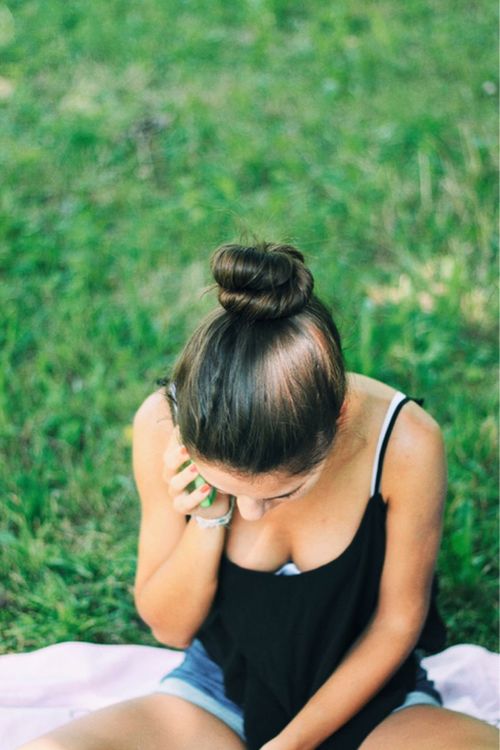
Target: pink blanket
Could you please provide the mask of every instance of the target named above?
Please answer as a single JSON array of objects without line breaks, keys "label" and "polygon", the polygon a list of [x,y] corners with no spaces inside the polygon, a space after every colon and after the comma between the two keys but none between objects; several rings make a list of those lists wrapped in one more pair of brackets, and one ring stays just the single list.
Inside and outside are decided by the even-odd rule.
[{"label": "pink blanket", "polygon": [[[87,712],[120,701],[152,692],[162,676],[182,661],[184,654],[163,648],[134,645],[105,645],[77,642],[64,642],[31,652],[0,656],[0,750],[15,750],[20,744]],[[496,726],[500,726],[499,689],[499,656],[479,646],[462,644],[423,659],[423,665],[441,693],[446,707],[478,717]]]}]

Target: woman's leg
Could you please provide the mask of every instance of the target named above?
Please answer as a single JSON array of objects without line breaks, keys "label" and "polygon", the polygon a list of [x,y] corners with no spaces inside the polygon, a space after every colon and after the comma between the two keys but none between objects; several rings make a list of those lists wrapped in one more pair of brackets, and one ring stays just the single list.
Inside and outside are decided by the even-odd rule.
[{"label": "woman's leg", "polygon": [[444,708],[430,705],[412,705],[395,712],[384,719],[368,736],[358,750],[424,750],[484,750],[498,750],[499,734],[496,728],[471,716]]},{"label": "woman's leg", "polygon": [[23,745],[17,750],[245,750],[245,746],[237,734],[219,719],[201,708],[177,696],[152,694],[102,708],[75,720]]}]

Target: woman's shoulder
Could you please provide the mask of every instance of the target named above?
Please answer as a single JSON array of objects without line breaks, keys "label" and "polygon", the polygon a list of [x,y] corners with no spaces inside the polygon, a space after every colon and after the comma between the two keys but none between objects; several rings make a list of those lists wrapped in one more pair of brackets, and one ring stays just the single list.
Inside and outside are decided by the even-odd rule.
[{"label": "woman's shoulder", "polygon": [[[443,473],[446,462],[444,440],[440,426],[433,416],[415,401],[411,400],[400,410],[393,424],[384,459],[384,469],[382,475],[382,493],[385,498],[390,498],[399,493],[402,486],[421,486],[429,470],[433,474]],[[384,419],[390,404],[395,394],[402,391],[387,384],[366,376],[352,373],[351,381],[359,399],[365,400],[366,428],[371,433],[372,453],[378,440]],[[426,394],[405,394],[417,398],[424,397]]]},{"label": "woman's shoulder", "polygon": [[[396,393],[403,393],[414,398],[422,398],[426,394],[408,394],[395,387],[374,378],[355,372],[348,372],[348,386],[352,399],[356,403],[360,414],[365,414],[367,423],[373,423],[376,427],[380,422],[380,417],[385,415],[390,404]],[[398,422],[404,422],[407,429],[431,429],[437,426],[436,420],[420,405],[412,399],[404,407],[398,417]]]},{"label": "woman's shoulder", "polygon": [[[399,411],[392,426],[384,463],[384,473],[385,485],[398,484],[402,467],[411,464],[419,463],[419,455],[426,455],[442,449],[443,437],[438,422],[417,401],[409,400]],[[369,460],[372,460],[390,404],[397,392],[417,398],[424,397],[426,394],[406,394],[401,390],[379,380],[357,373],[348,373],[348,380],[353,408],[353,421],[357,428],[357,432],[365,437],[365,443],[368,449]]]},{"label": "woman's shoulder", "polygon": [[137,429],[145,433],[158,436],[161,435],[168,437],[173,429],[173,425],[169,407],[163,389],[158,389],[147,396],[142,402],[137,409],[134,416],[134,429]]}]

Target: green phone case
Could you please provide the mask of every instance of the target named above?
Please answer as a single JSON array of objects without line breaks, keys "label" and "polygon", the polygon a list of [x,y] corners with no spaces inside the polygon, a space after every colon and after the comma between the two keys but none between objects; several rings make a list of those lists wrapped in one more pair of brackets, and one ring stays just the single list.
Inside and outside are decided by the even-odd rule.
[{"label": "green phone case", "polygon": [[[187,489],[190,493],[202,486],[207,481],[199,474],[193,481],[188,484]],[[215,489],[216,488],[212,488],[208,496],[200,503],[200,507],[210,507],[214,501],[217,493]],[[182,470],[192,463],[191,461],[187,461],[181,466],[180,470]]]}]

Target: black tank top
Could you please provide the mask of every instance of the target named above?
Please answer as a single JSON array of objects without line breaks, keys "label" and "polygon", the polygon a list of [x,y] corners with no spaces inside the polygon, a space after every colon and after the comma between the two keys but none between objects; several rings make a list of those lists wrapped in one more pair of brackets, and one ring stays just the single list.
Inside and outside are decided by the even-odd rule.
[{"label": "black tank top", "polygon": [[[350,647],[367,625],[376,607],[385,551],[386,506],[379,491],[383,458],[392,428],[402,406],[411,399],[423,404],[423,399],[413,399],[398,392],[392,402],[380,434],[372,480],[372,492],[359,526],[350,544],[337,558],[315,569],[288,576],[242,568],[222,554],[218,590],[211,610],[197,635],[214,661],[222,668],[227,696],[243,708],[248,750],[257,750],[281,731],[329,677]],[[429,612],[415,649],[380,691],[351,719],[320,745],[321,750],[356,750],[365,738],[391,711],[402,703],[407,693],[415,688],[418,661],[416,649],[433,653],[445,647],[446,630],[436,607],[438,580],[435,573]]]}]

